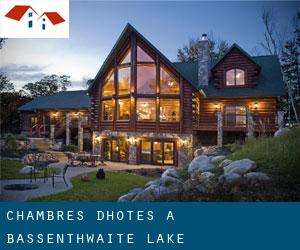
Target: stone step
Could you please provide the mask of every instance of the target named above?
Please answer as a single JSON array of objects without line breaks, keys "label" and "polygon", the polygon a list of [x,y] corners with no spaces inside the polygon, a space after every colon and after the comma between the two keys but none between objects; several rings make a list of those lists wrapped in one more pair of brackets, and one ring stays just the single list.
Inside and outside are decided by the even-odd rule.
[{"label": "stone step", "polygon": [[59,161],[67,161],[68,159],[66,155],[62,152],[56,151],[47,150],[47,151],[45,152],[50,153],[56,157]]}]

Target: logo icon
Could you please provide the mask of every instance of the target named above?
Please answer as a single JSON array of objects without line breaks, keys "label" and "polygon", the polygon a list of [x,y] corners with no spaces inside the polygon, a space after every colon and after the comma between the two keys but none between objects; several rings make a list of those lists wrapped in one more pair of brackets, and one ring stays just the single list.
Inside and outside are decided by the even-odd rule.
[{"label": "logo icon", "polygon": [[[0,0],[0,20],[1,24],[0,29],[0,37],[15,38],[68,38],[69,34],[69,24],[68,20],[69,10],[69,4],[68,0],[49,0],[45,1],[43,0],[27,1],[29,0],[21,1],[25,3],[21,5],[19,0],[14,1]],[[16,1],[19,4],[11,4]]]}]

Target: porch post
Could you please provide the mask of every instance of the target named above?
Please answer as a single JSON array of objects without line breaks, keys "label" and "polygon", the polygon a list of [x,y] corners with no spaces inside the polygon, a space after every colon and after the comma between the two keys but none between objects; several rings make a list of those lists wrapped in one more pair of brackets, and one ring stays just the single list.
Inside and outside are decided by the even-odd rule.
[{"label": "porch post", "polygon": [[50,138],[53,142],[54,141],[55,133],[55,126],[56,125],[52,124],[50,126]]},{"label": "porch post", "polygon": [[70,145],[70,114],[68,113],[66,113],[66,145]]},{"label": "porch post", "polygon": [[220,148],[221,147],[223,146],[223,114],[220,110],[217,114],[217,144]]},{"label": "porch post", "polygon": [[254,130],[253,117],[253,113],[249,111],[247,113],[247,137],[249,137],[249,138],[254,136]]},{"label": "porch post", "polygon": [[283,128],[284,126],[284,111],[278,111],[277,114],[277,123],[278,129]]},{"label": "porch post", "polygon": [[83,151],[83,128],[81,126],[81,115],[79,111],[78,116],[78,150],[79,152]]}]

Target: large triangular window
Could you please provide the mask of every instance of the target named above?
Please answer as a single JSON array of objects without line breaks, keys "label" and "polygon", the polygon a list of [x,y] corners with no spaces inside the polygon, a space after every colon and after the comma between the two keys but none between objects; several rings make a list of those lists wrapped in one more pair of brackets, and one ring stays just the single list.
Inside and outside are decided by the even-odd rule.
[{"label": "large triangular window", "polygon": [[120,62],[120,64],[124,64],[131,63],[131,51],[129,48],[127,51]]},{"label": "large triangular window", "polygon": [[154,62],[154,59],[140,47],[138,45],[137,48],[137,61],[140,62]]},{"label": "large triangular window", "polygon": [[113,70],[111,70],[108,75],[104,83],[102,90],[102,96],[113,96],[115,94],[114,87],[114,75]]}]

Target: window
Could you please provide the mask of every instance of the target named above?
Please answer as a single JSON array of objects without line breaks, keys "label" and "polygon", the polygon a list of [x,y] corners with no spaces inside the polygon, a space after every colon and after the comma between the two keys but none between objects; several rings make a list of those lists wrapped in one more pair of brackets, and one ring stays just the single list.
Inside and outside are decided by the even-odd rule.
[{"label": "window", "polygon": [[125,67],[123,68],[119,68],[118,71],[118,95],[130,94],[130,75],[131,67]]},{"label": "window", "polygon": [[227,127],[245,127],[247,123],[246,108],[245,106],[225,106],[225,122]]},{"label": "window", "polygon": [[140,94],[155,94],[156,92],[156,69],[155,65],[149,65],[145,66],[139,65],[137,67],[137,93]]},{"label": "window", "polygon": [[153,98],[138,98],[137,101],[137,105],[136,109],[137,119],[139,121],[155,121],[156,119],[156,100]]},{"label": "window", "polygon": [[178,122],[180,119],[180,104],[179,100],[175,99],[161,99],[160,102],[160,121],[165,122]]},{"label": "window", "polygon": [[137,46],[137,61],[140,62],[154,62],[153,58],[144,51],[141,47]]},{"label": "window", "polygon": [[114,75],[112,70],[111,70],[105,82],[104,81],[104,85],[102,91],[102,96],[113,96],[115,94],[114,87]]},{"label": "window", "polygon": [[244,85],[245,83],[245,72],[243,70],[239,69],[232,69],[226,72],[226,85],[229,86],[235,86]]},{"label": "window", "polygon": [[130,99],[128,98],[126,99],[119,99],[117,102],[117,120],[129,120],[130,118]]},{"label": "window", "polygon": [[32,12],[29,12],[28,15],[30,17],[32,17]]},{"label": "window", "polygon": [[179,94],[179,85],[175,78],[168,72],[162,67],[160,69],[160,90],[162,94]]},{"label": "window", "polygon": [[107,101],[102,101],[102,120],[107,121],[112,121],[113,119],[113,111],[114,109],[113,104],[113,100],[105,100]]},{"label": "window", "polygon": [[42,29],[45,30],[45,24],[42,24]]},{"label": "window", "polygon": [[33,22],[31,21],[28,22],[28,27],[31,28],[32,28],[33,24]]},{"label": "window", "polygon": [[126,53],[122,59],[120,63],[121,64],[131,63],[131,53],[130,48]]},{"label": "window", "polygon": [[45,23],[46,19],[45,18],[42,19]]}]

